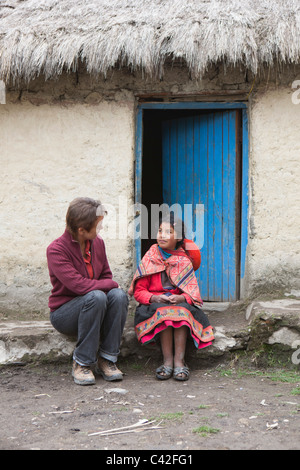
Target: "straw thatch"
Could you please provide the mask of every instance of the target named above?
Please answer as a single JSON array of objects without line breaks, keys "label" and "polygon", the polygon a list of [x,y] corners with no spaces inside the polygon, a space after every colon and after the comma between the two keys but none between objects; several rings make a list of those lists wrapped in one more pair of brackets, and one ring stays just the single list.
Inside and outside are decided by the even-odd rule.
[{"label": "straw thatch", "polygon": [[111,0],[0,0],[0,76],[4,81],[23,79],[29,81],[43,73],[47,78],[59,75],[64,71],[75,71],[82,62],[89,73],[105,73],[113,67],[127,66],[133,70],[140,69],[151,75],[162,76],[165,61],[181,59],[195,76],[201,77],[209,65],[221,62],[234,65],[241,64],[255,73],[262,64],[285,63],[300,63],[300,0],[294,0]]}]

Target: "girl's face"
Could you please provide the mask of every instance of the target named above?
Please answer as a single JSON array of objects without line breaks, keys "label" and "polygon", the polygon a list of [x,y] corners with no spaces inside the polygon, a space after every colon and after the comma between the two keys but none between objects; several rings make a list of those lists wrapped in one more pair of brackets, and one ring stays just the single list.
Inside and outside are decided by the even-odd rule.
[{"label": "girl's face", "polygon": [[181,240],[177,238],[177,235],[173,228],[170,224],[166,222],[162,222],[158,230],[157,237],[157,242],[159,246],[163,249],[171,250],[175,250],[176,248],[176,244]]}]

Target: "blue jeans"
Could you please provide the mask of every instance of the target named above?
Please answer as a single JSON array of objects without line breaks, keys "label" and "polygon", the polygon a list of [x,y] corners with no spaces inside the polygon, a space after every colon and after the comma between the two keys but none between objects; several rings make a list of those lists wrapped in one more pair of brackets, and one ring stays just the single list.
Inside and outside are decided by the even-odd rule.
[{"label": "blue jeans", "polygon": [[64,304],[54,311],[50,313],[50,320],[54,328],[61,333],[70,336],[77,336],[77,343],[73,355],[73,359],[82,366],[89,366],[95,363],[100,356],[113,362],[117,361],[123,331],[127,315],[128,303],[128,298],[125,292],[121,288],[116,288],[109,291],[106,295],[103,291],[97,290],[92,291],[82,296],[79,296]]}]

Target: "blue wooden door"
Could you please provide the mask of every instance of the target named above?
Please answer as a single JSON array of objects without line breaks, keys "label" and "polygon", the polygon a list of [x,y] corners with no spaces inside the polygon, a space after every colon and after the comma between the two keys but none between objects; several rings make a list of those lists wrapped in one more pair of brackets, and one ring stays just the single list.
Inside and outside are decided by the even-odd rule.
[{"label": "blue wooden door", "polygon": [[236,300],[238,296],[239,252],[239,243],[238,236],[240,223],[237,208],[238,174],[237,170],[238,140],[238,111],[234,110],[209,112],[195,116],[174,119],[163,122],[162,130],[163,152],[163,202],[169,205],[180,204],[182,210],[181,214],[188,229],[187,237],[191,237],[201,249],[202,261],[200,269],[196,272],[203,300],[210,301],[229,301]]}]

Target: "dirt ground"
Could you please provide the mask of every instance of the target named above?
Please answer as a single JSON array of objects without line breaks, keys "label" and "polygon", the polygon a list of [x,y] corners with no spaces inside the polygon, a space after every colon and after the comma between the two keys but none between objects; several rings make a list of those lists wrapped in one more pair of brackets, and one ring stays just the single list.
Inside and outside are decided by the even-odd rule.
[{"label": "dirt ground", "polygon": [[[116,451],[140,450],[156,452],[167,450],[185,454],[190,450],[263,450],[280,449],[285,450],[300,449],[300,373],[296,371],[243,369],[220,366],[192,370],[189,382],[179,382],[174,380],[160,381],[156,379],[153,372],[158,364],[149,363],[121,364],[125,376],[122,382],[108,383],[98,376],[96,385],[83,387],[74,384],[70,371],[71,365],[67,363],[60,364],[5,366],[0,369],[0,396],[1,400],[0,419],[0,450],[99,450]],[[125,428],[113,434],[97,433],[117,428]],[[136,428],[128,428],[136,423],[141,425]]]}]

